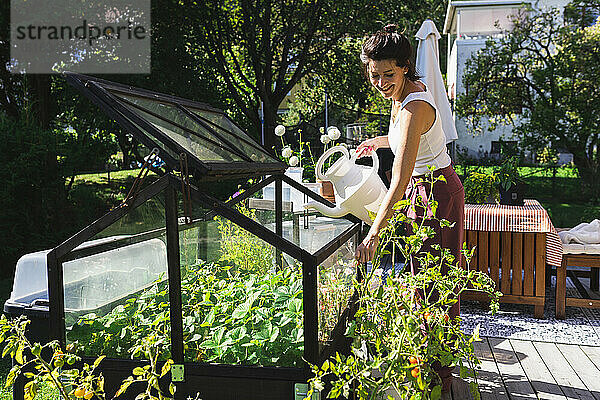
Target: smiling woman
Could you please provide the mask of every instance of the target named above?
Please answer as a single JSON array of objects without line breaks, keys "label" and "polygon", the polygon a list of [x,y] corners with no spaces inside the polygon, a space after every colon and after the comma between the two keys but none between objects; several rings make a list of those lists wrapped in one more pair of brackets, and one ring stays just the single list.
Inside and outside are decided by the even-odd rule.
[{"label": "smiling woman", "polygon": [[[379,245],[379,235],[395,212],[395,205],[404,197],[411,203],[404,211],[410,220],[406,226],[407,232],[412,232],[412,221],[429,226],[436,234],[425,241],[421,251],[428,251],[439,256],[439,247],[449,250],[459,263],[463,239],[464,189],[451,164],[451,160],[446,149],[446,138],[434,99],[428,87],[420,81],[415,70],[415,64],[411,61],[412,47],[406,36],[398,32],[396,25],[388,25],[368,38],[363,45],[361,56],[365,72],[372,85],[383,97],[392,101],[391,121],[388,135],[369,139],[360,144],[357,149],[358,157],[368,155],[379,148],[389,147],[394,154],[390,187],[380,206],[375,219],[367,235],[356,251],[356,259],[364,263],[372,260]],[[443,382],[443,390],[449,390],[451,379],[450,369],[445,367],[436,369]],[[449,227],[442,227],[439,222],[424,222],[432,214],[436,214],[439,218],[455,223]],[[414,257],[407,262],[414,275],[421,269],[419,262]],[[439,181],[435,186],[427,183],[425,177],[431,174]],[[450,311],[451,318],[459,314],[459,301]],[[447,274],[446,268],[440,272]]]}]

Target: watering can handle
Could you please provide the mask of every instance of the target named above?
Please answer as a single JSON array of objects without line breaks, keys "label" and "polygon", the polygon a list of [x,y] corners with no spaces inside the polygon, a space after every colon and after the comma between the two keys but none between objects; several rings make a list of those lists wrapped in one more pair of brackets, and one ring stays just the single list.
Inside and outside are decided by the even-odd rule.
[{"label": "watering can handle", "polygon": [[[379,159],[377,154],[376,151],[373,151],[368,155],[372,157],[372,164],[373,162],[371,173],[371,177],[373,177],[378,174],[379,168]],[[358,154],[355,150],[352,156],[351,155],[351,160],[352,162],[356,162]]]},{"label": "watering can handle", "polygon": [[342,146],[334,146],[326,151],[318,160],[315,168],[315,172],[318,179],[323,180],[329,180],[322,171],[323,166],[326,160],[333,154],[337,152],[343,153],[346,158],[350,158],[349,153],[346,147]]}]

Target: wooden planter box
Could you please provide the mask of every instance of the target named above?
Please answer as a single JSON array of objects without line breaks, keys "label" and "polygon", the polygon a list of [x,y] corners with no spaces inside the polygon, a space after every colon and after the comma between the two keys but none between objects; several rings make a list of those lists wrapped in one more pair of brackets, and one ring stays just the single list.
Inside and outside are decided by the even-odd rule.
[{"label": "wooden planter box", "polygon": [[[465,230],[465,238],[468,248],[476,247],[469,269],[485,272],[495,281],[497,290],[503,293],[500,302],[506,303],[529,304],[534,305],[534,314],[536,318],[543,318],[545,294],[546,233],[530,233],[487,231],[477,231]],[[461,295],[463,299],[470,299],[484,301],[488,300],[487,296],[473,291],[468,291]],[[463,267],[467,268],[465,260],[463,260]]]}]

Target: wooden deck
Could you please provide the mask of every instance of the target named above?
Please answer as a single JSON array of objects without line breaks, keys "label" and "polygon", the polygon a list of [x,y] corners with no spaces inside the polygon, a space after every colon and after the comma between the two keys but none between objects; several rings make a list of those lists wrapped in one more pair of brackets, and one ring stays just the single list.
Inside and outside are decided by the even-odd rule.
[{"label": "wooden deck", "polygon": [[[478,369],[478,380],[482,400],[511,400],[530,399],[569,400],[573,399],[600,400],[600,347],[566,344],[559,344],[511,339],[483,338],[482,342],[475,343],[476,354],[482,363]],[[471,399],[466,382],[459,379],[454,380],[451,395],[444,396],[446,400],[464,400]]]}]

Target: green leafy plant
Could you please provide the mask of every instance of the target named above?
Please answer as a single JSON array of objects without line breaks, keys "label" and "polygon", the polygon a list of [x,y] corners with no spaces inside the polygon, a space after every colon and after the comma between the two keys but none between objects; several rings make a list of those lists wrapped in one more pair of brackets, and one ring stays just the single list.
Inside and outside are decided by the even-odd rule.
[{"label": "green leafy plant", "polygon": [[519,164],[519,159],[513,156],[506,159],[496,170],[496,180],[500,189],[507,191],[514,185],[521,182],[520,175],[518,170]]},{"label": "green leafy plant", "polygon": [[354,289],[353,280],[356,273],[353,267],[342,261],[327,268],[320,269],[318,284],[319,316],[319,340],[325,343],[329,338],[329,334],[334,328],[343,312],[348,305],[348,301]]},{"label": "green leafy plant", "polygon": [[[45,344],[31,343],[26,335],[27,326],[30,321],[23,316],[10,320],[4,314],[0,319],[0,343],[4,343],[3,356],[9,355],[13,361],[13,366],[8,375],[5,386],[9,387],[13,385],[17,377],[21,374],[28,380],[24,387],[24,399],[33,400],[42,386],[46,385],[58,392],[62,399],[82,399],[89,400],[93,398],[105,399],[104,380],[102,374],[95,371],[106,356],[100,355],[91,366],[85,362],[80,369],[73,367],[82,360],[76,353],[76,345],[70,343],[64,352],[57,341],[51,341]],[[115,397],[123,393],[133,381],[148,383],[145,391],[139,394],[136,398],[142,400],[163,400],[172,398],[163,394],[158,384],[158,379],[166,375],[170,370],[173,361],[169,359],[164,363],[159,373],[157,361],[164,346],[159,342],[163,340],[155,335],[151,335],[138,341],[132,349],[134,356],[140,354],[151,363],[142,367],[136,367],[132,373],[138,377],[126,379]],[[170,388],[171,396],[175,391],[175,387],[171,384]]]},{"label": "green leafy plant", "polygon": [[[231,221],[220,217],[215,217],[220,235],[220,261],[243,271],[253,272],[266,273],[272,270],[274,266],[275,256],[273,249],[266,243],[256,236],[247,231]],[[257,219],[256,211],[248,208],[243,204],[239,203],[236,208],[239,212],[253,220]]]},{"label": "green leafy plant", "polygon": [[164,377],[170,370],[173,363],[173,359],[169,359],[161,365],[160,372],[158,363],[161,352],[156,349],[164,349],[169,344],[161,334],[151,334],[137,342],[131,350],[132,357],[140,356],[142,358],[149,361],[149,364],[142,367],[135,367],[132,372],[133,375],[124,380],[115,397],[117,397],[126,391],[133,382],[142,382],[146,383],[145,390],[136,396],[136,400],[161,400],[170,399],[175,393],[175,385],[171,382],[169,385],[169,392],[171,396],[165,395],[159,385],[159,379]]},{"label": "green leafy plant", "polygon": [[7,376],[6,387],[11,387],[21,373],[30,380],[24,385],[24,399],[33,399],[43,384],[49,385],[53,389],[58,390],[61,396],[66,399],[71,399],[75,397],[84,397],[88,399],[95,395],[103,399],[104,395],[102,375],[94,376],[94,370],[104,357],[99,357],[92,366],[85,364],[82,372],[74,368],[66,369],[81,359],[71,352],[62,352],[58,341],[52,341],[42,345],[38,343],[31,343],[25,335],[26,329],[30,321],[22,316],[13,320],[8,320],[4,314],[0,319],[0,343],[4,342],[3,356],[9,355],[14,360],[14,365]]},{"label": "green leafy plant", "polygon": [[[311,391],[324,389],[327,382],[330,386],[328,398],[349,397],[351,390],[358,399],[391,398],[414,399],[439,399],[441,395],[441,380],[436,371],[439,367],[460,365],[460,377],[474,376],[474,366],[479,362],[474,353],[473,342],[479,339],[478,327],[471,336],[460,330],[460,318],[450,318],[449,313],[461,292],[468,289],[484,292],[490,296],[492,312],[497,310],[500,293],[494,290],[494,283],[487,274],[460,267],[447,249],[435,248],[437,255],[421,251],[425,240],[433,236],[434,232],[430,225],[434,217],[426,217],[419,221],[410,220],[403,211],[411,205],[404,199],[394,206],[396,212],[380,235],[380,244],[371,268],[362,270],[365,278],[354,285],[359,295],[358,309],[353,320],[347,328],[347,334],[353,341],[350,354],[344,355],[338,353],[320,365],[312,365],[314,376],[310,381]],[[414,275],[408,272],[384,274],[381,267],[382,257],[387,254],[390,243],[394,244],[408,261],[413,257],[419,260],[421,271]],[[434,215],[438,204],[431,196],[427,199],[419,198],[415,208],[429,206]],[[413,235],[398,235],[399,226],[408,224],[412,227]],[[478,399],[479,395],[475,381],[470,384],[473,395]],[[473,252],[464,248],[463,252],[468,264]],[[447,228],[451,225],[448,221],[439,220],[440,225]],[[447,274],[442,274],[443,267],[448,269]],[[440,178],[430,180],[434,183]]]},{"label": "green leafy plant", "polygon": [[[300,270],[292,268],[269,273],[249,273],[211,263],[202,263],[185,267],[182,271],[182,288],[184,347],[186,360],[235,364],[295,366],[301,365],[304,346],[302,287],[302,275]],[[160,346],[164,358],[169,356],[169,318],[168,288],[159,289],[161,285],[158,281],[153,287],[115,307],[107,315],[100,317],[94,314],[84,315],[68,332],[68,339],[76,342],[86,354],[100,353],[115,357],[122,357],[130,353],[135,357],[144,355],[136,344],[145,341],[147,337],[155,338],[154,346]]]},{"label": "green leafy plant", "polygon": [[495,174],[490,174],[475,172],[469,175],[465,180],[463,184],[465,193],[465,202],[471,204],[480,204],[488,202],[494,202],[498,199],[499,195],[498,187]]}]

